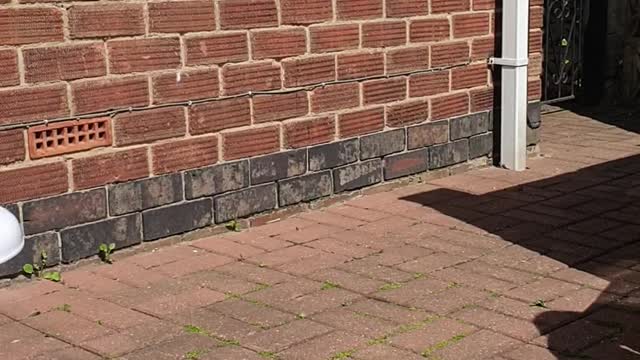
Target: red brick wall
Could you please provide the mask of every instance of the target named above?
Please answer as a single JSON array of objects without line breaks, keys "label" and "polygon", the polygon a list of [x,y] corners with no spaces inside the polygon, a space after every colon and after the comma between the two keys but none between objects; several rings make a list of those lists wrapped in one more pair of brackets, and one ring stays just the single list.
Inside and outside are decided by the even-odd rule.
[{"label": "red brick wall", "polygon": [[[389,129],[491,109],[493,101],[491,77],[485,60],[493,54],[497,14],[494,0],[212,0],[109,2],[65,2],[54,0],[9,0],[0,6],[0,128],[0,198],[0,203],[11,203],[209,165],[220,162],[319,144]],[[120,114],[111,118],[111,145],[67,154],[33,159],[29,151],[28,130],[20,124],[129,107],[145,107],[204,98],[292,88],[363,77],[401,74],[416,70],[467,64],[471,64],[431,73],[330,85],[299,93],[267,95]],[[540,98],[542,0],[533,0],[532,7],[530,94],[532,100]]]}]

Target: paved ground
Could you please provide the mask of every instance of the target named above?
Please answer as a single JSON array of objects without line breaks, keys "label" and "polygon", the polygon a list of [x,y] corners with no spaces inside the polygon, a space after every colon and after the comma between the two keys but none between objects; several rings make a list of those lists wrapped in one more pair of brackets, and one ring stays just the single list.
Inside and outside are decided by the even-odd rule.
[{"label": "paved ground", "polygon": [[0,291],[0,359],[97,359],[101,356],[125,359],[425,359],[617,359],[640,359],[640,136],[624,124],[610,125],[601,121],[617,120],[614,115],[595,121],[562,111],[545,117],[542,152],[546,156],[530,161],[530,170],[523,173],[486,169],[354,199],[342,204],[247,231],[169,247],[152,252],[117,259],[113,265],[91,265],[63,273],[64,283],[37,282]]}]

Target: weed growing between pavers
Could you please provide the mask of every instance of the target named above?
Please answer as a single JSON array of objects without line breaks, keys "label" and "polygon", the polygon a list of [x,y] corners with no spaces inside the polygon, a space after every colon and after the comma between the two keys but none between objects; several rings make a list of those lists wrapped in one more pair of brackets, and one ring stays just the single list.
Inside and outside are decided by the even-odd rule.
[{"label": "weed growing between pavers", "polygon": [[236,220],[233,220],[229,222],[224,226],[229,230],[235,232],[239,232],[241,231],[241,227],[240,223]]},{"label": "weed growing between pavers", "polygon": [[354,354],[355,354],[355,350],[346,350],[348,351],[343,351],[338,353],[331,357],[331,360],[338,360],[351,359]]},{"label": "weed growing between pavers", "polygon": [[[419,330],[423,328],[427,325],[433,322],[439,318],[438,316],[433,316],[418,322],[407,324],[402,325],[390,332],[380,337],[369,340],[367,344],[371,346],[381,344],[385,344],[389,342],[389,338],[409,332]],[[362,316],[374,317],[374,316],[362,313]]]},{"label": "weed growing between pavers", "polygon": [[220,342],[219,347],[236,346],[240,346],[239,340],[221,338],[211,334],[205,330],[197,326],[190,324],[186,324],[183,328],[186,333],[199,335],[209,337],[216,340]]},{"label": "weed growing between pavers", "polygon": [[208,350],[199,349],[197,350],[193,350],[186,353],[184,357],[185,360],[199,360],[201,356],[206,354],[207,352],[208,354]]},{"label": "weed growing between pavers", "polygon": [[277,357],[275,353],[266,351],[262,351],[258,353],[259,356],[265,359],[270,359],[274,360],[278,358]]},{"label": "weed growing between pavers", "polygon": [[546,309],[548,308],[545,301],[542,299],[538,299],[529,305],[532,307],[537,307],[541,308]]},{"label": "weed growing between pavers", "polygon": [[340,285],[337,284],[329,281],[326,281],[322,284],[321,289],[322,290],[328,290],[333,289],[340,288]]},{"label": "weed growing between pavers", "polygon": [[71,311],[71,305],[65,303],[65,304],[59,306],[55,308],[55,310],[62,311],[70,313]]},{"label": "weed growing between pavers", "polygon": [[111,256],[114,250],[115,250],[116,245],[117,244],[113,243],[108,244],[102,243],[99,247],[98,251],[100,259],[105,263],[109,264],[113,264],[113,260]]},{"label": "weed growing between pavers", "polygon": [[388,291],[398,289],[402,287],[403,285],[400,283],[388,283],[383,285],[378,289],[381,291]]},{"label": "weed growing between pavers", "polygon": [[49,280],[55,282],[60,282],[62,279],[60,272],[56,271],[44,272],[47,264],[47,259],[48,257],[46,251],[42,250],[40,254],[40,259],[39,263],[30,264],[28,263],[23,265],[22,270],[25,275],[31,279],[34,275],[36,278]]},{"label": "weed growing between pavers", "polygon": [[416,280],[425,278],[426,276],[425,274],[418,272],[413,274],[413,278],[416,279]]},{"label": "weed growing between pavers", "polygon": [[457,334],[451,338],[440,342],[430,347],[421,353],[422,357],[428,358],[432,357],[433,352],[443,349],[447,347],[455,344],[459,342],[465,338],[467,334]]}]

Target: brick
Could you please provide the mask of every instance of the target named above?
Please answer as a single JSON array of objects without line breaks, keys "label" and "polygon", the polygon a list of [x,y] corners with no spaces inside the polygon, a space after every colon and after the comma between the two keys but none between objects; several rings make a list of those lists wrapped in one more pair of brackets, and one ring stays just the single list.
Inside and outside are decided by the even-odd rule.
[{"label": "brick", "polygon": [[152,156],[152,165],[154,174],[163,174],[210,165],[218,162],[218,137],[215,135],[180,140],[156,145],[151,148]]},{"label": "brick", "polygon": [[34,43],[47,42],[62,41],[64,37],[63,30],[63,22],[61,9],[53,8],[44,8],[33,7],[29,8],[6,8],[0,9],[0,45],[21,45]]},{"label": "brick", "polygon": [[253,117],[255,122],[259,123],[283,120],[306,115],[309,111],[309,102],[307,92],[295,92],[293,93],[285,94],[263,95],[257,96],[253,98]]},{"label": "brick", "polygon": [[478,134],[485,133],[489,130],[489,114],[485,112],[483,113],[479,113],[456,118],[450,120],[450,132],[451,140],[456,140],[473,136]]},{"label": "brick", "polygon": [[488,85],[488,70],[486,64],[479,64],[477,65],[471,65],[464,67],[452,69],[452,77],[451,84],[452,90],[457,90],[475,87],[484,86]]},{"label": "brick", "polygon": [[283,24],[291,25],[300,24],[308,24],[329,21],[333,19],[333,9],[331,0],[281,0],[280,2],[281,20]]},{"label": "brick", "polygon": [[42,251],[46,251],[47,255],[47,266],[53,266],[60,263],[60,252],[58,234],[54,232],[39,234],[40,235],[29,236],[25,238],[25,245],[20,253],[10,260],[0,265],[0,276],[16,275],[21,273],[23,265],[27,263],[33,264],[41,262],[41,255]]},{"label": "brick", "polygon": [[153,97],[153,103],[158,104],[216,97],[219,95],[219,88],[218,69],[213,69],[191,70],[181,71],[173,73],[160,74],[152,77]]},{"label": "brick", "polygon": [[485,110],[492,110],[494,106],[494,96],[495,90],[492,88],[487,88],[485,89],[475,89],[470,92],[471,112],[477,112]]},{"label": "brick", "polygon": [[380,52],[358,52],[360,53],[346,54],[339,54],[337,58],[338,66],[338,79],[353,79],[355,78],[372,76],[384,74],[384,54]]},{"label": "brick", "polygon": [[88,113],[118,108],[124,108],[138,106],[144,106],[149,104],[149,91],[147,77],[136,76],[132,77],[88,80],[75,82],[71,84],[72,96],[76,114]]},{"label": "brick", "polygon": [[269,210],[274,209],[277,205],[277,190],[275,184],[266,184],[218,196],[214,199],[215,215],[216,223],[221,223]]},{"label": "brick", "polygon": [[360,37],[360,32],[359,25],[355,24],[340,24],[338,25],[331,25],[315,26],[309,27],[310,45],[311,52],[316,53],[320,53],[353,49],[357,49],[359,47]]},{"label": "brick", "polygon": [[411,21],[409,27],[409,39],[411,43],[420,42],[435,42],[449,39],[451,35],[451,26],[448,18],[432,18],[430,19],[419,19]]},{"label": "brick", "polygon": [[201,134],[217,132],[224,129],[243,126],[251,124],[251,115],[250,100],[245,97],[198,104],[189,107],[189,132],[192,134]]},{"label": "brick", "polygon": [[291,148],[299,148],[322,143],[331,142],[335,136],[335,121],[333,116],[323,116],[321,117],[317,117],[292,121],[284,124],[284,142],[286,147]]},{"label": "brick", "polygon": [[449,80],[450,76],[450,71],[441,71],[429,73],[411,75],[409,79],[409,97],[416,97],[431,96],[449,92],[450,88]]},{"label": "brick", "polygon": [[443,119],[465,114],[469,112],[469,95],[466,93],[462,93],[458,94],[454,94],[441,96],[431,99],[431,116],[433,120]]},{"label": "brick", "polygon": [[453,34],[454,38],[463,38],[486,35],[490,32],[490,13],[472,13],[470,14],[466,14],[454,15],[452,19],[453,25]]},{"label": "brick", "polygon": [[141,143],[147,143],[163,139],[182,136],[186,133],[186,128],[184,110],[180,108],[160,108],[141,112],[123,113],[115,117],[113,121],[113,128],[116,146],[123,146]]},{"label": "brick", "polygon": [[211,225],[213,216],[212,213],[212,200],[208,198],[184,203],[145,211],[142,213],[144,234],[144,241],[154,240],[169,236],[183,233]]},{"label": "brick", "polygon": [[360,89],[358,84],[354,83],[347,83],[345,84],[339,84],[331,85],[317,89],[312,92],[310,97],[311,105],[311,111],[315,113],[319,113],[338,110],[351,108],[359,106],[360,102]]},{"label": "brick", "polygon": [[307,155],[306,150],[296,150],[294,151],[282,152],[270,155],[250,159],[250,172],[251,184],[254,185],[270,182],[300,175],[306,173]]},{"label": "brick", "polygon": [[111,183],[126,181],[145,177],[149,175],[147,152],[144,148],[134,149],[75,159],[71,161],[73,172],[73,183],[75,189],[85,189],[99,186]]},{"label": "brick", "polygon": [[145,33],[144,9],[143,4],[125,3],[114,3],[110,4],[75,5],[68,8],[69,24],[69,30],[71,38],[85,38],[126,36],[141,35]]},{"label": "brick", "polygon": [[221,0],[218,5],[219,9],[220,23],[222,29],[245,29],[263,27],[273,27],[278,26],[278,12],[274,0]]},{"label": "brick", "polygon": [[361,160],[385,156],[397,152],[403,151],[405,148],[405,133],[404,129],[399,129],[370,135],[362,137],[360,140],[360,156]]},{"label": "brick", "polygon": [[387,54],[387,73],[399,73],[420,70],[425,70],[429,68],[429,56],[430,58],[429,48],[425,46],[421,46],[417,47],[412,47],[389,50]]},{"label": "brick", "polygon": [[[67,169],[64,163],[58,162],[8,170],[0,171],[0,186],[3,190],[0,194],[0,204],[23,200],[27,200],[35,198],[59,194],[67,191],[69,186],[68,184]],[[29,179],[29,181],[24,181],[24,179]]]},{"label": "brick", "polygon": [[494,0],[474,0],[473,3],[473,10],[496,10],[496,3],[498,3]]},{"label": "brick", "polygon": [[530,78],[528,82],[528,100],[531,101],[536,101],[541,99],[542,95],[542,82],[540,78]]},{"label": "brick", "polygon": [[449,127],[448,120],[428,123],[423,125],[419,125],[407,128],[407,141],[408,149],[415,149],[419,148],[447,142],[449,139]]},{"label": "brick", "polygon": [[350,190],[353,190],[378,183],[382,181],[382,164],[380,159],[375,159],[369,161],[355,164],[335,169],[333,173],[334,177],[334,190],[336,193]]},{"label": "brick", "polygon": [[223,144],[224,160],[230,160],[277,152],[280,148],[280,130],[278,126],[265,127],[236,131],[223,134]]},{"label": "brick", "polygon": [[[67,103],[66,85],[62,84],[44,86],[27,88],[20,88],[8,90],[0,90],[0,97],[3,101],[3,105],[0,108],[0,125],[7,125],[40,119],[45,119],[64,116],[69,114]],[[46,101],[41,100],[46,99]]]},{"label": "brick", "polygon": [[10,49],[0,50],[0,87],[16,85],[20,84],[20,77],[18,67],[17,51]]},{"label": "brick", "polygon": [[35,234],[51,230],[55,230],[75,225],[95,221],[107,217],[107,208],[106,191],[103,189],[96,189],[88,192],[72,193],[35,201],[27,202],[23,204],[23,217],[25,234]]},{"label": "brick", "polygon": [[25,78],[26,82],[40,82],[58,80],[70,80],[102,76],[106,74],[106,65],[104,55],[104,48],[102,43],[91,43],[89,44],[33,48],[23,50],[23,55]]},{"label": "brick", "polygon": [[148,3],[149,21],[149,31],[153,33],[181,33],[203,31],[214,31],[216,26],[215,20],[214,7],[212,1],[184,1],[178,2],[168,1]]},{"label": "brick", "polygon": [[67,263],[86,257],[95,256],[97,253],[96,249],[103,243],[111,244],[112,243],[116,245],[116,249],[137,244],[142,241],[141,234],[142,229],[141,219],[139,214],[133,214],[124,217],[114,218],[86,225],[66,229],[60,232],[62,248],[62,260]]},{"label": "brick", "polygon": [[286,87],[295,87],[332,81],[336,79],[336,72],[335,68],[336,64],[335,56],[330,55],[324,56],[317,56],[286,60],[282,62],[284,74],[284,82]]},{"label": "brick", "polygon": [[108,187],[109,210],[109,215],[121,215],[181,201],[183,199],[182,192],[182,178],[179,173],[171,175],[162,176],[131,182],[114,185]]},{"label": "brick", "polygon": [[140,72],[167,69],[174,69],[180,66],[181,62],[180,57],[180,42],[178,38],[154,38],[150,39],[142,39],[114,40],[107,42],[109,54],[110,73],[121,74],[135,72]]},{"label": "brick", "polygon": [[469,151],[469,147],[468,140],[464,139],[441,145],[435,145],[429,149],[429,165],[430,169],[436,169],[452,165],[466,161],[468,159]]},{"label": "brick", "polygon": [[398,20],[397,21],[370,22],[362,24],[362,47],[378,48],[383,47],[397,46],[406,44],[407,39],[406,38],[407,31],[406,30],[406,22]]},{"label": "brick", "polygon": [[243,188],[248,187],[250,183],[249,176],[249,164],[247,160],[244,160],[193,170],[186,172],[184,176],[185,188],[185,196],[189,199],[218,194]]},{"label": "brick", "polygon": [[382,130],[384,127],[384,108],[380,107],[365,110],[361,110],[340,114],[338,116],[338,126],[339,136],[343,138],[361,135]]},{"label": "brick", "polygon": [[442,67],[462,64],[468,62],[470,57],[470,49],[467,42],[454,42],[450,43],[433,45],[431,49],[431,67]]},{"label": "brick", "polygon": [[487,37],[483,38],[474,38],[472,41],[472,45],[471,49],[472,59],[477,60],[482,60],[487,59],[495,55],[496,39],[493,37]]},{"label": "brick", "polygon": [[420,123],[426,121],[429,116],[429,108],[427,100],[414,100],[387,106],[386,121],[387,126],[392,127],[400,127],[411,124]]},{"label": "brick", "polygon": [[395,78],[376,80],[367,81],[362,84],[363,98],[364,105],[380,104],[402,100],[406,98],[406,78],[402,77],[400,78]]},{"label": "brick", "polygon": [[433,14],[459,12],[466,11],[470,10],[470,0],[432,0],[431,7],[431,11]]},{"label": "brick", "polygon": [[239,62],[248,60],[248,41],[246,32],[224,32],[219,34],[189,37],[185,38],[186,59],[185,62],[188,65],[222,64],[230,62]]},{"label": "brick", "polygon": [[24,134],[22,130],[10,130],[0,132],[0,165],[6,165],[17,161],[21,161],[25,159],[25,149]]},{"label": "brick", "polygon": [[530,28],[543,28],[544,26],[544,8],[541,6],[531,6],[530,11],[529,24]]},{"label": "brick", "polygon": [[295,28],[291,29],[284,29],[253,31],[251,35],[252,55],[253,59],[264,59],[269,58],[280,59],[286,57],[290,57],[305,54],[307,49],[306,40],[306,32],[304,28]]},{"label": "brick", "polygon": [[543,40],[543,32],[540,30],[532,30],[529,34],[529,52],[530,54],[535,53],[540,53],[542,52]]},{"label": "brick", "polygon": [[359,156],[359,143],[357,139],[352,139],[314,147],[308,149],[309,165],[309,170],[315,171],[333,168],[351,163],[357,161]]},{"label": "brick", "polygon": [[384,179],[389,180],[411,175],[427,171],[428,167],[428,149],[420,149],[401,154],[385,157],[384,162]]},{"label": "brick", "polygon": [[405,17],[420,16],[427,15],[429,11],[429,7],[428,2],[421,0],[397,0],[393,1],[386,2],[386,13],[387,17],[399,17],[397,18]]},{"label": "brick", "polygon": [[270,61],[263,61],[247,64],[227,65],[223,68],[222,73],[224,81],[224,91],[225,95],[231,95],[245,93],[251,91],[270,90],[282,88],[281,77],[281,70],[279,65]]},{"label": "brick", "polygon": [[378,18],[382,17],[383,11],[383,7],[382,0],[337,0],[336,6],[337,18],[341,20],[363,19]]},{"label": "brick", "polygon": [[494,140],[493,137],[493,133],[488,133],[471,137],[469,140],[469,154],[470,159],[472,159],[491,154],[493,149],[493,144]]},{"label": "brick", "polygon": [[311,201],[323,197],[331,195],[332,191],[332,183],[331,174],[328,170],[324,172],[311,174],[281,181],[278,186],[279,202],[280,206],[285,206],[292,205],[297,203]]}]

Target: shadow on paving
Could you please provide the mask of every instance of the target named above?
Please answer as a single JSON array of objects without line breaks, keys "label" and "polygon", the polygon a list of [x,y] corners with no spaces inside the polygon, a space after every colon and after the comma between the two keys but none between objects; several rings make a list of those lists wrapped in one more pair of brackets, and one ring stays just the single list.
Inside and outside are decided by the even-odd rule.
[{"label": "shadow on paving", "polygon": [[[541,334],[547,334],[543,344],[560,360],[568,357],[599,359],[640,359],[640,303],[637,290],[640,285],[640,172],[640,156],[632,156],[556,176],[479,195],[461,191],[441,188],[409,196],[402,199],[424,205],[486,231],[525,249],[544,255],[583,272],[583,281],[589,279],[593,288],[602,291],[596,301],[582,311],[545,311],[535,318],[534,322]],[[488,211],[503,214],[502,221],[480,219],[467,210]],[[533,292],[532,299],[537,299]]]}]

